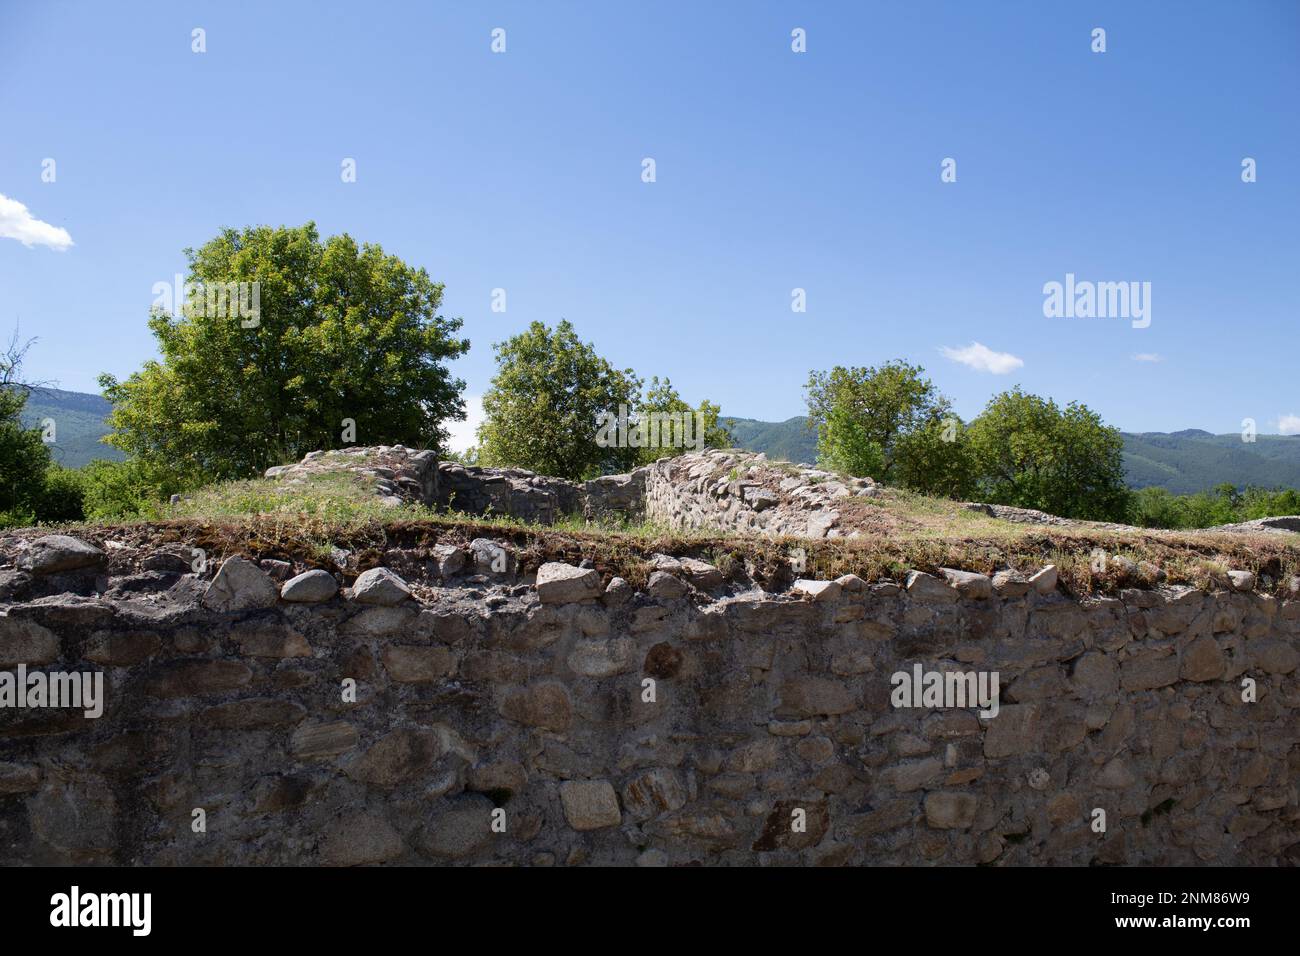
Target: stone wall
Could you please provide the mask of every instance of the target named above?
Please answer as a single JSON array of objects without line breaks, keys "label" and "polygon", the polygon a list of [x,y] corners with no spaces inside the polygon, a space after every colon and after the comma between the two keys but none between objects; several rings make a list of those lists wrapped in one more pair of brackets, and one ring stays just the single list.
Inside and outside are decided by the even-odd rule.
[{"label": "stone wall", "polygon": [[438,464],[437,492],[431,503],[452,510],[479,515],[508,515],[527,521],[548,525],[567,515],[594,517],[607,513],[618,513],[632,519],[642,517],[645,468],[629,474],[606,476],[583,483],[575,483],[519,469],[491,469],[463,466],[452,461]]},{"label": "stone wall", "polygon": [[416,503],[474,515],[515,517],[520,520],[549,525],[568,515],[595,517],[613,512],[634,520],[644,515],[644,487],[646,468],[627,474],[606,476],[580,483],[539,475],[528,470],[469,467],[453,461],[438,461],[430,451],[418,451],[399,446],[358,447],[309,453],[300,463],[268,469],[264,477],[289,485],[332,473],[347,473],[369,483],[380,500],[389,506]]},{"label": "stone wall", "polygon": [[611,475],[580,483],[540,475],[526,470],[469,467],[396,445],[312,452],[299,464],[270,468],[265,476],[289,484],[330,472],[348,472],[371,483],[380,500],[391,505],[413,502],[474,515],[503,515],[548,525],[565,516],[614,514],[633,520],[648,517],[676,529],[707,529],[822,538],[840,537],[838,499],[879,494],[880,490],[871,479],[842,479],[826,471],[768,461],[765,455],[735,450],[712,449],[663,459],[627,474]]},{"label": "stone wall", "polygon": [[765,455],[733,450],[712,449],[658,461],[648,468],[645,480],[645,515],[677,529],[712,529],[815,538],[833,538],[841,536],[836,502],[855,496],[874,496],[880,491],[870,478],[840,478],[830,472],[768,461]]},{"label": "stone wall", "polygon": [[[1173,589],[1076,600],[1058,592],[1050,568],[1036,575],[910,574],[906,584],[798,581],[785,593],[768,593],[699,561],[656,556],[640,589],[579,566],[515,562],[496,575],[469,550],[448,547],[424,565],[441,571],[415,580],[378,567],[354,576],[233,557],[196,571],[171,551],[140,554],[57,537],[0,546],[0,680],[22,668],[103,674],[107,701],[99,719],[71,709],[0,707],[0,863],[235,864],[1053,864],[1293,864],[1300,862],[1300,599]],[[978,706],[897,707],[895,674],[923,670],[999,676],[997,716],[978,717]]]}]

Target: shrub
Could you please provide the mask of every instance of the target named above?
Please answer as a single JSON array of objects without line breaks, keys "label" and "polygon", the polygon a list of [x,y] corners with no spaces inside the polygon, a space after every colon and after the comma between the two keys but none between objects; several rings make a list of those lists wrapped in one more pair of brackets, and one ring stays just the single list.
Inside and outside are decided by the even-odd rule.
[{"label": "shrub", "polygon": [[99,460],[92,461],[82,469],[83,506],[86,518],[92,520],[127,518],[150,514],[160,503],[169,499],[170,495],[184,490],[169,476],[159,475],[138,459],[122,462]]},{"label": "shrub", "polygon": [[56,463],[50,465],[46,472],[40,492],[34,504],[34,510],[37,521],[54,523],[80,521],[84,519],[84,475],[81,471],[67,468]]}]

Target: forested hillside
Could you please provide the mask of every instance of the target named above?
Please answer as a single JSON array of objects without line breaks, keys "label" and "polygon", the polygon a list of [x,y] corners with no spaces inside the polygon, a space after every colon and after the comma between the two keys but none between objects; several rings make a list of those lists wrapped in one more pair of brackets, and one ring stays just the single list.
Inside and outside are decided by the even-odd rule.
[{"label": "forested hillside", "polygon": [[126,459],[120,451],[99,442],[99,438],[110,431],[104,421],[112,406],[99,395],[39,387],[32,392],[20,416],[23,423],[30,427],[39,427],[43,420],[52,418],[55,428],[55,440],[51,446],[51,454],[54,461],[71,468],[80,467],[95,459],[121,461]]}]

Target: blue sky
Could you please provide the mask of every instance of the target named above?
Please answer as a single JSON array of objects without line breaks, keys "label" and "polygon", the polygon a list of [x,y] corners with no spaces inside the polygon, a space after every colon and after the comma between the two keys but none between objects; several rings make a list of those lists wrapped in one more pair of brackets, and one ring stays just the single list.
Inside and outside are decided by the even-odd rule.
[{"label": "blue sky", "polygon": [[[320,230],[378,243],[446,284],[445,314],[463,317],[473,350],[453,367],[478,396],[494,371],[491,346],[535,321],[568,319],[616,365],[670,377],[687,400],[712,399],[727,413],[776,421],[800,413],[809,370],[903,358],[922,364],[967,418],[994,393],[1017,384],[1060,401],[1081,400],[1123,429],[1237,431],[1248,416],[1265,432],[1300,430],[1298,380],[1300,3],[936,3],[83,3],[0,0],[0,235],[0,320],[0,330],[40,338],[29,356],[28,376],[91,392],[101,370],[124,377],[155,353],[146,321],[153,285],[184,269],[183,247],[199,245],[225,225],[317,223]],[[1045,318],[1043,286],[1073,273],[1079,280],[1151,282],[1150,327],[1121,318]],[[1002,375],[956,361],[979,342]],[[957,182],[940,182],[941,161],[956,159]],[[807,30],[807,53],[791,51],[793,28]],[[1241,182],[1243,157],[1257,161],[1257,182]],[[491,52],[491,30],[506,29],[506,53]],[[490,310],[493,288],[507,290],[507,312]],[[206,30],[207,53],[191,52],[193,28]],[[1106,53],[1091,52],[1093,28],[1106,29]],[[355,158],[357,182],[341,182],[340,163]],[[807,312],[791,311],[793,288],[806,289]],[[643,158],[655,159],[657,182],[641,182]],[[56,182],[42,182],[44,159],[56,160]]]}]

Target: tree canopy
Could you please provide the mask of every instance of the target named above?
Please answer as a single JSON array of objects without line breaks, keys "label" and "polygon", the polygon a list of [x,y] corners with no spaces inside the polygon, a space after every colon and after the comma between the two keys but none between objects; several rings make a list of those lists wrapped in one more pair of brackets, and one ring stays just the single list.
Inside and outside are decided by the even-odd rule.
[{"label": "tree canopy", "polygon": [[494,346],[498,370],[483,401],[485,419],[478,432],[477,464],[488,466],[515,466],[576,481],[626,470],[696,448],[730,446],[732,437],[719,422],[720,407],[705,399],[694,409],[681,397],[668,378],[653,377],[642,397],[643,381],[630,369],[617,370],[588,343],[582,342],[570,322],[562,320],[554,329],[535,321],[526,331]]},{"label": "tree canopy", "polygon": [[1117,429],[1104,425],[1097,414],[1078,402],[1059,408],[1053,401],[1023,392],[1019,387],[993,397],[975,421],[964,425],[919,367],[897,360],[875,368],[834,368],[829,372],[812,372],[807,388],[810,424],[818,430],[818,460],[826,467],[857,476],[868,476],[929,495],[940,495],[1038,509],[1069,518],[1124,521],[1131,497],[1124,481],[1123,439]]},{"label": "tree canopy", "polygon": [[592,344],[582,342],[570,322],[563,320],[553,329],[536,320],[523,332],[495,346],[497,371],[483,399],[484,421],[478,431],[480,465],[513,466],[575,481],[603,473],[620,472],[635,466],[639,450],[633,447],[603,446],[596,441],[601,415],[637,407],[642,382],[631,369],[618,370],[596,353]]},{"label": "tree canopy", "polygon": [[930,381],[923,377],[923,368],[895,360],[878,367],[835,367],[829,372],[811,372],[806,388],[810,427],[817,429],[819,460],[823,466],[858,476],[869,476],[886,482],[896,477],[899,442],[914,431],[942,417],[948,405]]},{"label": "tree canopy", "polygon": [[1123,442],[1118,429],[1104,425],[1097,414],[1078,402],[1060,408],[1053,401],[1023,392],[1019,387],[995,396],[969,427],[968,440],[980,498],[988,502],[1040,509],[1059,516],[1090,520],[1125,521],[1129,502],[1122,460]]},{"label": "tree canopy", "polygon": [[[105,440],[155,471],[181,477],[188,482],[253,476],[271,465],[300,458],[305,452],[351,444],[402,444],[440,449],[447,437],[444,421],[464,418],[461,381],[452,377],[445,363],[467,352],[470,343],[455,336],[463,323],[439,315],[444,287],[375,244],[360,245],[346,233],[321,241],[313,222],[300,227],[227,229],[199,248],[185,250],[198,308],[151,311],[149,322],[161,356],[122,382],[107,374],[99,379],[105,396],[115,407],[108,421],[114,432]],[[230,307],[241,282],[239,301],[258,305],[254,317]],[[213,290],[229,287],[227,302],[214,301]]]},{"label": "tree canopy", "polygon": [[651,379],[643,399],[635,411],[638,418],[654,415],[668,416],[688,422],[685,426],[685,436],[695,444],[687,448],[645,446],[640,449],[639,463],[648,464],[662,457],[678,454],[683,451],[707,447],[732,447],[733,439],[726,427],[719,423],[720,406],[705,399],[694,409],[684,400],[666,377],[661,381],[657,376]]}]

